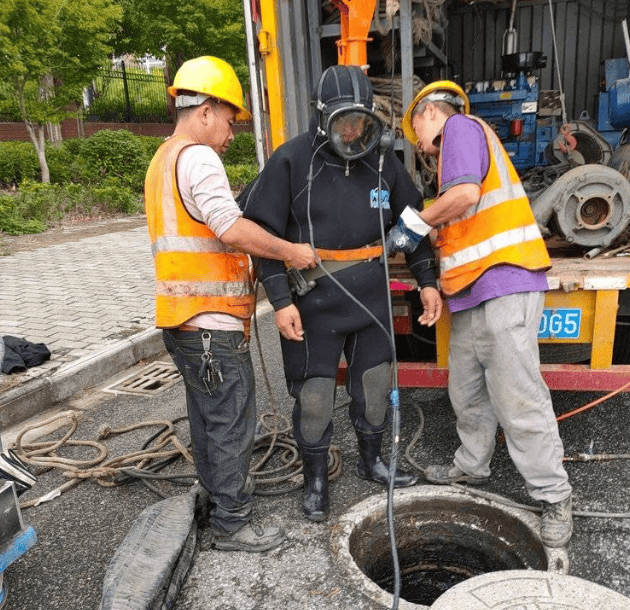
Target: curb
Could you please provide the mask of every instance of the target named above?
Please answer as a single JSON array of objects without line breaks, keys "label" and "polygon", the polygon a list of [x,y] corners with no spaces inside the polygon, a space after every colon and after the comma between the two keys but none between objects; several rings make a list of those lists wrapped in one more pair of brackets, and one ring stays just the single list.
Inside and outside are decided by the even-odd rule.
[{"label": "curb", "polygon": [[88,388],[96,386],[122,371],[136,364],[141,360],[157,355],[165,349],[161,329],[151,328],[135,334],[106,348],[67,364],[47,376],[30,381],[9,391],[0,398],[0,429],[5,429],[49,409],[56,404]]}]

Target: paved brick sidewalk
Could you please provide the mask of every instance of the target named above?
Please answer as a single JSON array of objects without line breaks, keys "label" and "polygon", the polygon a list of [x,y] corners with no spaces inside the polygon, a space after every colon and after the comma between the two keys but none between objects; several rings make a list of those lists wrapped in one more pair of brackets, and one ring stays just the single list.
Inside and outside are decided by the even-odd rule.
[{"label": "paved brick sidewalk", "polygon": [[144,226],[132,230],[108,234],[12,255],[0,258],[0,276],[3,280],[0,295],[0,333],[22,337],[33,342],[44,342],[54,354],[47,368],[74,360],[130,334],[151,327],[153,322],[154,277],[148,235]]},{"label": "paved brick sidewalk", "polygon": [[43,365],[29,369],[25,372],[1,377],[0,395],[39,378],[52,376],[60,369],[106,351],[127,338],[153,328],[154,286],[153,265],[146,226],[82,239],[0,257],[0,334],[16,336],[35,343],[44,343],[52,352],[51,360]]}]

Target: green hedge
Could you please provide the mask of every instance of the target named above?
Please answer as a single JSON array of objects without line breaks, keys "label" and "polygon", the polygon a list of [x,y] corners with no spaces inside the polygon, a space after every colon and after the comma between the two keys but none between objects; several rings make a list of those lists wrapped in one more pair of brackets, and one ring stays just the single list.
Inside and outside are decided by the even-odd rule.
[{"label": "green hedge", "polygon": [[[52,182],[57,184],[76,183],[86,185],[98,185],[108,178],[115,177],[125,186],[138,193],[142,193],[145,174],[151,159],[164,139],[160,137],[137,136],[126,130],[102,130],[87,138],[77,138],[65,140],[58,146],[46,145],[46,156]],[[34,146],[29,142],[0,142],[0,187],[18,186],[23,180],[34,181],[40,180],[41,174]],[[249,181],[256,164],[254,137],[249,131],[237,134],[223,158],[226,167],[235,166],[228,173],[235,187],[241,186]]]},{"label": "green hedge", "polygon": [[64,218],[73,217],[108,216],[115,214],[137,214],[143,212],[143,198],[121,184],[110,181],[111,183],[92,188],[77,184],[68,184],[64,185],[23,182],[16,193],[0,195],[0,230],[11,235],[18,235],[26,233],[38,233],[55,224]]},{"label": "green hedge", "polygon": [[24,180],[35,180],[40,172],[37,156],[33,145],[28,142],[11,141],[0,143],[0,183],[4,186],[13,186]]},{"label": "green hedge", "polygon": [[256,165],[242,164],[237,165],[227,165],[225,166],[227,177],[232,188],[237,189],[246,185],[258,176],[258,170]]},{"label": "green hedge", "polygon": [[[46,156],[52,184],[40,184],[41,174],[34,146],[29,142],[0,142],[0,186],[15,192],[0,195],[0,230],[13,235],[40,232],[67,216],[80,215],[135,214],[143,211],[142,196],[146,171],[153,156],[165,138],[137,136],[126,130],[102,130],[89,137],[64,140],[59,146],[46,145]],[[223,160],[231,186],[238,190],[257,176],[253,133],[238,133]]]},{"label": "green hedge", "polygon": [[228,149],[223,156],[223,162],[227,165],[237,165],[256,164],[256,159],[255,138],[253,133],[249,132],[239,132],[234,138]]}]

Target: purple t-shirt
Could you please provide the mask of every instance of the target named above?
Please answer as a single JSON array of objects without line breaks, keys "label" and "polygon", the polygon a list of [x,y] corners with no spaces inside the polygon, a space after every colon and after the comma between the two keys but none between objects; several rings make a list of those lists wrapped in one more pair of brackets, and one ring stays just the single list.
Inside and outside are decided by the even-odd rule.
[{"label": "purple t-shirt", "polygon": [[[442,180],[440,194],[458,184],[470,183],[481,185],[489,167],[489,152],[483,128],[477,122],[457,113],[446,120],[442,136]],[[534,272],[510,265],[499,265],[488,270],[469,288],[448,299],[449,309],[452,313],[474,307],[487,300],[521,292],[546,291],[548,287],[545,272]]]}]

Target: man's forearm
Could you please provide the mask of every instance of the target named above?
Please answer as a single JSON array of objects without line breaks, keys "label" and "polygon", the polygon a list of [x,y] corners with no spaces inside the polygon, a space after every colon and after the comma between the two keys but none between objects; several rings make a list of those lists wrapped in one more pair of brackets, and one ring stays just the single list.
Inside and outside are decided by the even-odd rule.
[{"label": "man's forearm", "polygon": [[232,226],[221,235],[221,241],[245,253],[258,257],[276,260],[289,260],[291,257],[293,244],[270,234],[254,222],[244,218],[239,218]]},{"label": "man's forearm", "polygon": [[468,183],[453,186],[443,194],[439,196],[433,204],[420,213],[420,217],[428,224],[434,227],[445,223],[457,218],[466,212],[469,208],[477,203],[480,198],[480,187],[476,184]]}]

